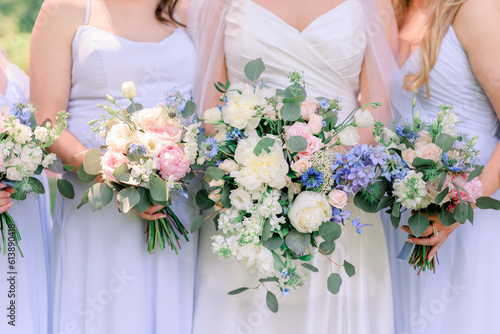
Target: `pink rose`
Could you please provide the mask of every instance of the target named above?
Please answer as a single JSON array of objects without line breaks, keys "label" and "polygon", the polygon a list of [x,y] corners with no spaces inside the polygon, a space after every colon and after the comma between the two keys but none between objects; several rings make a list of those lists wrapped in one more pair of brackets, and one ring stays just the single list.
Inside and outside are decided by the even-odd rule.
[{"label": "pink rose", "polygon": [[471,181],[466,183],[463,187],[468,193],[468,200],[471,202],[475,203],[478,198],[482,196],[483,192],[483,188],[481,182],[477,177],[472,180]]},{"label": "pink rose", "polygon": [[155,124],[148,126],[145,130],[148,132],[154,133],[158,139],[165,143],[171,144],[175,144],[180,142],[182,135],[182,131],[178,127],[161,125],[162,124]]},{"label": "pink rose", "polygon": [[111,150],[108,150],[101,159],[102,171],[102,178],[109,181],[118,182],[114,177],[113,173],[118,167],[124,163],[130,163],[126,156],[121,153],[118,153]]},{"label": "pink rose", "polygon": [[[428,194],[429,198],[430,198],[432,203],[435,203],[435,200],[438,194],[442,191],[448,187],[449,187],[450,190],[453,186],[454,187],[451,183],[452,179],[452,176],[448,174],[445,179],[445,181],[440,192],[438,189],[440,179],[438,178],[431,181],[427,182],[426,187]],[[437,203],[435,204],[441,205],[451,200],[451,199],[448,194],[441,202],[442,203]]]},{"label": "pink rose", "polygon": [[186,176],[186,174],[190,172],[190,165],[184,154],[184,153],[181,147],[176,145],[168,145],[160,152],[158,164],[158,168],[163,179],[168,179],[171,174],[176,182]]},{"label": "pink rose", "polygon": [[302,173],[306,172],[311,166],[311,162],[305,159],[299,159],[299,160],[292,163],[291,168],[291,169],[299,174],[299,176],[303,174]]},{"label": "pink rose", "polygon": [[309,119],[308,126],[312,133],[312,134],[316,135],[320,133],[323,127],[323,117],[319,115],[315,114],[313,114],[309,116]]},{"label": "pink rose", "polygon": [[432,142],[432,139],[429,133],[429,132],[422,130],[424,131],[420,131],[418,134],[419,137],[415,140],[415,144],[422,145],[426,145]]},{"label": "pink rose", "polygon": [[300,107],[302,119],[306,121],[309,120],[311,114],[316,114],[318,107],[317,102],[309,101],[308,102],[307,100],[302,102]]},{"label": "pink rose", "polygon": [[305,138],[308,144],[308,146],[306,150],[298,153],[297,156],[300,159],[304,159],[309,160],[315,152],[325,147],[320,138],[314,136],[309,128],[305,123],[297,122],[290,126],[285,127],[285,138],[288,139],[294,136],[301,136]]},{"label": "pink rose", "polygon": [[301,189],[301,185],[298,183],[293,183],[293,188],[294,194],[298,194],[299,193]]},{"label": "pink rose", "polygon": [[412,149],[407,149],[403,151],[402,152],[402,157],[404,161],[408,164],[410,168],[414,168],[414,166],[412,164],[413,160],[417,157],[416,151]]},{"label": "pink rose", "polygon": [[338,190],[334,190],[329,193],[328,198],[329,203],[336,208],[341,209],[342,209],[346,206],[347,200],[348,199],[347,195],[344,191]]},{"label": "pink rose", "polygon": [[419,158],[430,160],[437,162],[441,160],[442,154],[442,150],[436,145],[432,143],[430,143],[423,146],[417,148],[416,152],[416,156]]}]

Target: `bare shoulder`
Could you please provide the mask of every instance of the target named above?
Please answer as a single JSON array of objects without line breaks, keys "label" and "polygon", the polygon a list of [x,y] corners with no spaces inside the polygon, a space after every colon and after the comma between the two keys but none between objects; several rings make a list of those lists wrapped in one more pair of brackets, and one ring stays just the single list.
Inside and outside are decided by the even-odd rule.
[{"label": "bare shoulder", "polygon": [[497,0],[469,0],[463,4],[458,12],[453,24],[454,29],[460,41],[466,50],[475,47],[478,43],[480,44],[486,41],[494,42],[496,40],[500,42],[498,32],[500,29],[500,2]]},{"label": "bare shoulder", "polygon": [[34,27],[34,32],[42,30],[49,30],[62,35],[63,34],[74,33],[79,25],[83,25],[85,18],[85,13],[87,4],[87,0],[45,0],[42,5]]},{"label": "bare shoulder", "polygon": [[176,14],[179,16],[181,23],[186,24],[188,15],[189,8],[190,6],[191,0],[179,0],[176,5],[175,10]]}]

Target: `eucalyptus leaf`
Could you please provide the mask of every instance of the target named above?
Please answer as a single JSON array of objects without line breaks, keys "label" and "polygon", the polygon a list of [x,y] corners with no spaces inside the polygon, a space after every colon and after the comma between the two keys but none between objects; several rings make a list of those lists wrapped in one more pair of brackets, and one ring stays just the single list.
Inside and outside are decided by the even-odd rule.
[{"label": "eucalyptus leaf", "polygon": [[278,310],[279,306],[278,301],[276,297],[272,292],[268,291],[267,292],[266,299],[266,303],[271,312],[276,313]]},{"label": "eucalyptus leaf", "polygon": [[473,181],[472,180],[480,175],[481,175],[482,172],[484,168],[484,166],[478,166],[475,170],[470,173],[469,174],[468,179],[467,177],[467,182]]},{"label": "eucalyptus leaf", "polygon": [[382,210],[388,207],[394,203],[394,199],[390,197],[386,196],[385,196],[381,198],[377,206],[376,210],[377,212]]},{"label": "eucalyptus leaf", "polygon": [[275,277],[266,277],[268,278],[263,278],[258,281],[264,283],[273,282],[279,282],[279,278]]},{"label": "eucalyptus leaf", "polygon": [[468,206],[468,219],[471,223],[472,225],[474,221],[474,209],[471,203],[469,201]]},{"label": "eucalyptus leaf", "polygon": [[391,214],[390,217],[391,223],[395,229],[398,229],[399,227],[400,222],[401,218],[401,216],[396,217]]},{"label": "eucalyptus leaf", "polygon": [[208,192],[206,189],[203,189],[199,190],[195,197],[195,199],[196,203],[201,210],[208,210],[212,208],[215,204],[208,196]]},{"label": "eucalyptus leaf", "polygon": [[251,61],[245,66],[244,71],[246,77],[252,82],[256,82],[264,71],[265,71],[265,66],[261,58],[258,58],[258,59]]},{"label": "eucalyptus leaf", "polygon": [[89,200],[88,196],[89,196],[90,189],[87,189],[85,193],[83,195],[80,203],[77,207],[77,209],[80,209],[83,205],[87,204]]},{"label": "eucalyptus leaf", "polygon": [[452,212],[448,211],[449,210],[442,209],[442,211],[438,212],[438,219],[440,220],[441,224],[448,227],[454,224],[456,221]]},{"label": "eucalyptus leaf", "polygon": [[453,215],[457,222],[461,223],[459,224],[463,224],[467,221],[468,217],[468,203],[459,203],[455,208],[453,212]]},{"label": "eucalyptus leaf", "polygon": [[89,205],[92,211],[97,211],[101,209],[107,205],[112,201],[113,197],[113,190],[108,186],[104,183],[101,182],[93,184],[90,190],[88,197],[89,201]]},{"label": "eucalyptus leaf", "polygon": [[280,256],[279,255],[274,252],[276,251],[271,251],[273,255],[274,261],[274,267],[276,271],[281,272],[284,267],[284,263]]},{"label": "eucalyptus leaf", "polygon": [[83,164],[84,169],[87,174],[94,175],[98,175],[101,171],[102,167],[101,166],[101,154],[98,149],[92,148],[85,153]]},{"label": "eucalyptus leaf", "polygon": [[295,84],[286,88],[284,94],[286,99],[287,98],[291,98],[300,96],[302,99],[300,102],[304,101],[306,99],[307,95],[307,93],[305,89],[302,85],[295,85]]},{"label": "eucalyptus leaf", "polygon": [[330,221],[326,221],[328,222],[323,222],[320,226],[318,231],[320,236],[326,241],[329,242],[333,242],[339,238],[341,236],[342,230],[341,226],[337,223]]},{"label": "eucalyptus leaf", "polygon": [[142,213],[146,211],[152,204],[149,194],[149,189],[144,188],[142,187],[138,187],[137,190],[139,194],[140,198],[140,202],[135,205],[135,210],[136,210],[140,213]]},{"label": "eucalyptus leaf", "polygon": [[451,150],[455,141],[453,137],[449,135],[445,134],[441,134],[436,138],[436,142],[435,144],[442,149],[443,153],[445,153]]},{"label": "eucalyptus leaf", "polygon": [[196,105],[193,101],[189,100],[185,102],[186,103],[182,112],[182,116],[186,119],[188,119],[193,115],[195,114],[196,110]]},{"label": "eucalyptus leaf", "polygon": [[266,239],[268,240],[263,240],[262,243],[263,246],[270,250],[274,250],[280,248],[283,243],[283,239],[277,236],[273,236],[273,237]]},{"label": "eucalyptus leaf", "polygon": [[270,147],[274,145],[275,141],[275,139],[264,137],[266,138],[263,138],[258,142],[253,151],[253,153],[257,156],[261,154],[263,150],[268,153],[270,152]]},{"label": "eucalyptus leaf", "polygon": [[301,233],[295,230],[292,230],[287,234],[285,238],[285,242],[289,249],[293,251],[294,253],[299,254],[303,253],[308,247],[310,240],[310,235],[307,233]]},{"label": "eucalyptus leaf", "polygon": [[500,201],[497,200],[489,197],[481,197],[476,200],[476,206],[481,209],[487,209],[500,210]]},{"label": "eucalyptus leaf", "polygon": [[413,166],[417,168],[420,167],[432,166],[434,163],[434,161],[429,159],[415,158],[412,163]]},{"label": "eucalyptus leaf", "polygon": [[269,240],[271,233],[271,229],[272,227],[269,221],[266,221],[264,224],[262,231],[262,239],[265,241]]},{"label": "eucalyptus leaf", "polygon": [[203,216],[199,215],[192,220],[190,231],[192,233],[193,233],[200,229],[203,223]]},{"label": "eucalyptus leaf", "polygon": [[345,260],[344,261],[344,268],[346,272],[346,274],[350,277],[354,276],[355,274],[355,268],[352,264]]},{"label": "eucalyptus leaf", "polygon": [[293,152],[303,152],[303,151],[307,150],[308,144],[307,140],[303,137],[301,136],[292,136],[287,140],[286,144],[288,148],[289,149]]},{"label": "eucalyptus leaf", "polygon": [[400,214],[401,204],[400,202],[395,202],[392,209],[391,215],[395,217],[400,217],[401,213]]},{"label": "eucalyptus leaf", "polygon": [[335,273],[333,273],[328,277],[327,282],[327,287],[329,291],[333,294],[337,294],[340,290],[340,288],[342,284],[342,279],[339,274]]},{"label": "eucalyptus leaf", "polygon": [[231,202],[229,197],[233,189],[234,191],[235,187],[229,184],[226,184],[223,188],[221,196],[221,203],[223,207],[227,208],[231,208]]},{"label": "eucalyptus leaf", "polygon": [[241,293],[249,289],[250,288],[245,287],[241,287],[243,288],[240,288],[233,290],[227,293],[230,295],[236,295]]},{"label": "eucalyptus leaf", "polygon": [[408,221],[408,224],[412,232],[416,237],[420,237],[425,231],[429,225],[430,224],[429,220],[425,215],[420,212],[415,213],[417,214],[411,216]]},{"label": "eucalyptus leaf", "polygon": [[293,122],[299,119],[301,115],[300,110],[300,104],[296,102],[289,102],[284,104],[280,111],[280,114],[283,121]]},{"label": "eucalyptus leaf", "polygon": [[437,191],[442,191],[443,185],[444,187],[444,183],[446,180],[447,174],[448,173],[444,172],[442,173],[441,173],[439,178],[439,182],[438,186]]},{"label": "eucalyptus leaf", "polygon": [[302,266],[307,269],[313,272],[319,272],[319,269],[312,265],[308,263],[302,263]]},{"label": "eucalyptus leaf", "polygon": [[223,178],[226,173],[221,169],[217,167],[211,166],[209,166],[206,171],[206,174],[212,179],[216,181],[217,181]]},{"label": "eucalyptus leaf", "polygon": [[127,163],[122,163],[121,165],[116,168],[113,172],[113,176],[116,180],[120,180],[121,176],[125,173],[129,171],[129,169]]},{"label": "eucalyptus leaf", "polygon": [[319,246],[320,252],[325,255],[329,255],[333,253],[335,251],[336,245],[334,242],[330,242],[324,241]]},{"label": "eucalyptus leaf", "polygon": [[444,199],[449,193],[449,188],[447,187],[436,196],[435,201],[437,204],[441,204],[441,203]]},{"label": "eucalyptus leaf", "polygon": [[140,193],[134,188],[126,188],[117,193],[117,197],[119,204],[119,208],[121,212],[126,213],[127,213],[139,203],[141,199]]},{"label": "eucalyptus leaf", "polygon": [[156,201],[159,202],[164,202],[168,201],[167,190],[167,183],[162,179],[158,177],[152,177],[150,181],[150,190],[151,198]]},{"label": "eucalyptus leaf", "polygon": [[70,182],[66,180],[62,179],[57,179],[57,188],[61,195],[65,197],[65,198],[72,199],[75,197],[75,193],[74,188]]}]

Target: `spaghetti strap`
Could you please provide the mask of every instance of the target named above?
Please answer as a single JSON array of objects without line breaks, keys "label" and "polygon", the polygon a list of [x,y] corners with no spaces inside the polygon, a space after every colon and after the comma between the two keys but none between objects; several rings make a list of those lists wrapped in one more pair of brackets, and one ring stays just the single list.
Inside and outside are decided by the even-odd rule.
[{"label": "spaghetti strap", "polygon": [[89,20],[90,16],[91,2],[91,0],[87,0],[87,4],[85,18],[84,25],[88,25]]}]

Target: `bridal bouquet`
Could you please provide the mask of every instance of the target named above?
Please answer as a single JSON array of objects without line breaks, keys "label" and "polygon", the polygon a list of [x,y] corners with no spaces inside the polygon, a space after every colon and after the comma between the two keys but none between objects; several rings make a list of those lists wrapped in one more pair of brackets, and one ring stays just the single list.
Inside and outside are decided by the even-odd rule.
[{"label": "bridal bouquet", "polygon": [[[222,105],[205,111],[204,121],[214,125],[217,130],[216,136],[206,138],[200,145],[200,158],[207,162],[206,178],[212,191],[202,190],[196,196],[197,204],[203,209],[216,208],[215,219],[220,235],[213,236],[213,252],[219,254],[221,259],[235,259],[260,276],[260,285],[270,282],[276,284],[284,295],[305,284],[306,273],[301,271],[294,260],[299,260],[304,268],[315,273],[319,270],[310,263],[315,253],[320,253],[328,258],[333,267],[334,262],[327,257],[335,251],[335,241],[340,237],[345,219],[351,220],[348,212],[344,210],[349,194],[358,191],[364,185],[352,186],[352,180],[343,183],[335,182],[333,167],[337,158],[331,147],[338,145],[352,145],[360,138],[355,127],[372,126],[373,120],[370,111],[355,110],[343,121],[338,120],[339,98],[330,99],[324,98],[308,99],[299,74],[295,72],[289,75],[291,85],[283,91],[271,88],[257,81],[265,69],[261,59],[249,63],[245,68],[245,74],[253,84],[225,84],[219,83],[215,86],[223,93]],[[333,271],[327,282],[328,291],[337,294],[342,282],[341,276]],[[267,290],[267,306],[275,313],[278,309],[277,296]],[[349,277],[355,274],[355,268],[345,260],[343,266]],[[357,217],[351,221],[361,233],[362,225]],[[249,289],[245,287],[229,292],[235,295]]]},{"label": "bridal bouquet", "polygon": [[[452,107],[441,105],[437,119],[430,123],[423,122],[417,113],[413,113],[412,122],[399,124],[392,130],[377,122],[374,131],[375,138],[387,152],[379,169],[381,174],[377,182],[357,193],[354,200],[355,204],[364,211],[375,212],[386,208],[395,229],[399,227],[402,211],[412,210],[414,214],[408,219],[408,225],[414,236],[420,237],[430,225],[429,216],[437,215],[442,225],[449,226],[457,222],[464,224],[468,219],[472,224],[474,217],[474,205],[482,209],[500,209],[500,202],[489,197],[482,197],[482,185],[478,178],[484,167],[477,165],[480,152],[474,148],[477,136],[471,139],[457,130],[458,117],[451,111]],[[408,252],[415,246],[408,262],[415,268],[435,270],[434,259],[430,262],[427,258],[431,246],[414,245],[408,242],[404,249]],[[414,111],[415,101],[412,106]]]},{"label": "bridal bouquet", "polygon": [[[41,174],[44,168],[50,168],[56,172],[62,172],[62,163],[54,153],[48,153],[45,149],[58,139],[62,131],[67,126],[66,119],[69,115],[65,112],[59,112],[54,125],[48,120],[38,126],[35,119],[36,110],[32,104],[17,103],[11,108],[5,107],[0,110],[0,181],[14,189],[11,198],[17,200],[24,200],[30,194],[34,195],[43,194],[45,190],[42,183],[33,176]],[[4,255],[6,254],[7,244],[7,233],[13,238],[17,246],[21,236],[12,217],[6,212],[0,214],[0,231]],[[58,180],[57,185],[62,194],[71,199],[74,195],[74,190],[69,182],[64,180]]]},{"label": "bridal bouquet", "polygon": [[196,163],[198,147],[197,138],[201,124],[193,115],[196,107],[192,101],[186,101],[178,91],[172,90],[166,93],[163,101],[153,108],[144,108],[132,100],[136,93],[136,88],[134,82],[127,82],[122,85],[122,93],[132,104],[126,109],[121,108],[110,95],[107,100],[116,107],[98,105],[106,110],[107,115],[103,114],[101,119],[94,120],[89,123],[100,138],[105,138],[105,152],[103,156],[98,149],[91,149],[86,152],[83,163],[77,172],[83,181],[89,182],[100,176],[103,181],[94,184],[84,195],[79,207],[87,203],[93,211],[100,210],[112,201],[114,192],[116,192],[120,211],[126,213],[133,209],[143,212],[154,204],[166,206],[160,211],[168,217],[148,222],[147,239],[149,253],[153,253],[158,243],[162,250],[168,245],[178,254],[179,239],[183,237],[188,240],[186,228],[169,207],[174,193],[183,191],[190,176],[191,166]]}]

